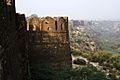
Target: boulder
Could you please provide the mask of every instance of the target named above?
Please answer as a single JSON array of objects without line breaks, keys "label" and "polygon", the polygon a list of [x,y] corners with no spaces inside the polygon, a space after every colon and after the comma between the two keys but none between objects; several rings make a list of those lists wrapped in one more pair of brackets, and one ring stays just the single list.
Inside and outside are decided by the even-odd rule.
[{"label": "boulder", "polygon": [[76,58],[73,62],[73,64],[82,65],[86,65],[87,64],[85,60],[77,58],[77,60]]}]

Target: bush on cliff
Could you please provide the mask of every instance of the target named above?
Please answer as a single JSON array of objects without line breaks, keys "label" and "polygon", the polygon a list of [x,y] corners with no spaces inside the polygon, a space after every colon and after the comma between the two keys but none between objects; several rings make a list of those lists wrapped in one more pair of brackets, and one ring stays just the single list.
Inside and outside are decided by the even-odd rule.
[{"label": "bush on cliff", "polygon": [[51,68],[47,67],[43,67],[39,66],[39,67],[32,66],[31,69],[31,80],[113,80],[111,79],[106,78],[106,77],[105,73],[102,72],[98,70],[94,67],[85,67],[81,68],[73,69],[69,67],[63,67],[63,68],[58,70],[54,70]]}]

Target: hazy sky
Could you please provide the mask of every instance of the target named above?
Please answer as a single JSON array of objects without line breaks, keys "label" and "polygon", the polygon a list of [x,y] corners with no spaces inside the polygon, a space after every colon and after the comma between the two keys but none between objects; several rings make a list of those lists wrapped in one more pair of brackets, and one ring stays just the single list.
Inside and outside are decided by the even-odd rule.
[{"label": "hazy sky", "polygon": [[71,20],[72,19],[88,19],[91,20],[89,19],[105,20],[103,19],[108,20],[120,20],[120,0],[16,0],[16,8],[17,12],[24,13],[28,16],[32,14],[37,14],[39,16],[69,16]]}]

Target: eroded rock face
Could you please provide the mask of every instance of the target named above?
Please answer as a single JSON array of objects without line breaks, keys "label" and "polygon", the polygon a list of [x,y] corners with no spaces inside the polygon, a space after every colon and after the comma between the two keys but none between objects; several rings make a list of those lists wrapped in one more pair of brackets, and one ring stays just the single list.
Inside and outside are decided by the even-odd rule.
[{"label": "eroded rock face", "polygon": [[[88,29],[83,26],[84,27],[81,27],[75,30],[71,31],[71,41],[72,47],[75,47],[73,45],[79,44],[78,45],[78,47],[82,48],[83,50],[92,51],[92,52],[96,51],[97,47],[96,46],[96,42],[94,38],[94,36]],[[75,44],[75,43],[76,43],[76,44]]]},{"label": "eroded rock face", "polygon": [[92,41],[88,42],[82,42],[86,45],[84,46],[86,50],[93,51],[97,50],[96,49],[96,43]]}]

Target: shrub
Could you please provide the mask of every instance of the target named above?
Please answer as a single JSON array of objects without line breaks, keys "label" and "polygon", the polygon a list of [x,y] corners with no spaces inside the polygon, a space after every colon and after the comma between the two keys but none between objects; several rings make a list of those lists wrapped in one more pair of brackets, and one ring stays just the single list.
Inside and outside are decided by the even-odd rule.
[{"label": "shrub", "polygon": [[32,71],[31,76],[31,80],[113,80],[111,79],[107,79],[105,73],[102,72],[98,70],[94,67],[85,67],[81,68],[73,69],[67,66],[64,67],[58,70],[54,70],[46,66],[42,66],[36,65],[38,66],[31,66],[31,73]]},{"label": "shrub", "polygon": [[110,52],[105,50],[101,50],[95,53],[96,58],[97,57],[110,58],[110,56],[113,54]]},{"label": "shrub", "polygon": [[120,54],[114,54],[110,57],[113,59],[120,59]]},{"label": "shrub", "polygon": [[71,54],[77,56],[81,55],[80,51],[72,50],[71,49]]},{"label": "shrub", "polygon": [[111,57],[111,65],[112,63],[114,67],[120,70],[120,54],[113,54]]},{"label": "shrub", "polygon": [[100,63],[109,59],[112,55],[113,54],[108,51],[102,50],[98,51],[93,55],[93,59],[94,58],[96,62],[100,62]]},{"label": "shrub", "polygon": [[114,64],[113,64],[116,69],[120,70],[120,59],[116,59],[114,62]]},{"label": "shrub", "polygon": [[84,52],[86,53],[83,53],[80,55],[88,59],[91,59],[93,54],[89,52]]},{"label": "shrub", "polygon": [[47,65],[30,65],[30,74],[31,80],[55,80],[53,79],[54,75],[54,70]]},{"label": "shrub", "polygon": [[[73,69],[70,73],[71,74],[71,77],[72,79],[71,80],[109,80],[106,77],[105,73],[102,72],[96,69],[95,67],[88,67],[88,66],[87,67],[79,68],[79,69]],[[69,79],[70,80],[70,79]]]}]

